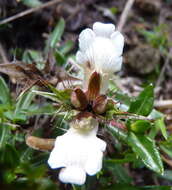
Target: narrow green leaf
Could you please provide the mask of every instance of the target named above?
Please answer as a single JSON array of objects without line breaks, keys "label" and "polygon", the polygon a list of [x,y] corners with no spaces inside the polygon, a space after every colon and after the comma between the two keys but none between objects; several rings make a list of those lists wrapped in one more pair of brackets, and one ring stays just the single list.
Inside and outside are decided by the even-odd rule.
[{"label": "narrow green leaf", "polygon": [[58,90],[53,87],[51,88],[53,91],[53,93],[46,92],[34,90],[32,92],[35,94],[43,96],[43,97],[51,99],[52,101],[59,102],[68,103],[69,100],[70,102],[70,97],[71,91],[69,90]]},{"label": "narrow green leaf", "polygon": [[145,116],[149,115],[150,111],[151,112],[153,108],[154,98],[154,94],[153,89],[154,89],[152,85],[150,85],[146,87],[135,100],[131,102],[130,107],[128,111],[128,112],[137,114]]},{"label": "narrow green leaf", "polygon": [[135,134],[131,132],[128,137],[128,143],[132,148],[136,155],[138,155],[146,166],[150,169],[160,174],[163,174],[164,171],[162,161],[158,150],[155,144],[154,140],[151,139],[145,136],[141,135],[135,135]]},{"label": "narrow green leaf", "polygon": [[54,86],[49,85],[49,87],[52,91],[54,94],[55,92],[55,94],[60,101],[67,103],[69,103],[71,95],[72,90],[71,89],[59,90],[58,89],[53,87]]},{"label": "narrow green leaf", "polygon": [[64,31],[65,26],[65,22],[63,18],[61,18],[55,27],[55,28],[51,34],[50,37],[50,46],[51,48],[55,48],[56,44],[61,40],[61,37]]},{"label": "narrow green leaf", "polygon": [[[28,109],[32,101],[35,96],[34,92],[33,94],[32,91],[28,91],[30,92],[27,92],[21,95],[18,100],[16,104],[15,114],[16,112],[16,114],[22,112],[20,111],[24,110]],[[34,86],[31,90],[35,89],[35,88]]]},{"label": "narrow green leaf", "polygon": [[126,170],[121,164],[107,163],[107,168],[108,166],[109,170],[111,170],[116,179],[118,183],[129,184],[132,182],[132,178],[131,178]]},{"label": "narrow green leaf", "polygon": [[159,129],[160,129],[162,134],[165,139],[167,139],[167,134],[166,127],[164,121],[164,117],[161,118],[156,120],[155,122],[155,126]]},{"label": "narrow green leaf", "polygon": [[169,147],[164,145],[160,145],[160,147],[164,153],[165,152],[169,157],[171,157],[172,160],[172,147]]},{"label": "narrow green leaf", "polygon": [[56,49],[56,51],[54,53],[55,58],[58,65],[62,65],[61,66],[65,64],[66,60],[64,56],[61,52]]},{"label": "narrow green leaf", "polygon": [[64,45],[59,48],[59,51],[63,54],[65,55],[66,54],[72,49],[74,45],[73,41],[67,41]]},{"label": "narrow green leaf", "polygon": [[11,102],[10,92],[8,87],[3,78],[0,76],[0,103],[5,104],[10,104]]},{"label": "narrow green leaf", "polygon": [[59,100],[56,95],[55,93],[51,93],[42,91],[32,90],[33,93],[44,97],[52,100],[52,101],[59,102]]},{"label": "narrow green leaf", "polygon": [[107,125],[107,128],[108,130],[112,135],[113,136],[116,138],[125,142],[127,142],[127,133],[126,133],[120,129],[116,127],[111,125]]},{"label": "narrow green leaf", "polygon": [[10,127],[5,125],[0,124],[0,149],[5,146],[5,145],[7,142],[10,135]]}]

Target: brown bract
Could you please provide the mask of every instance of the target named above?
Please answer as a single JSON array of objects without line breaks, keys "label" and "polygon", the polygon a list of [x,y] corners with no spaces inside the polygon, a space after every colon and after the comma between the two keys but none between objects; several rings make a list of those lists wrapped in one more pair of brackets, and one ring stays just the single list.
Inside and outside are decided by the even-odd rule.
[{"label": "brown bract", "polygon": [[78,110],[81,111],[77,116],[76,119],[80,119],[86,117],[96,117],[97,115],[105,113],[108,101],[106,95],[101,95],[100,92],[100,85],[101,81],[100,74],[96,72],[94,72],[91,76],[89,82],[87,91],[85,92],[79,88],[73,90],[72,94],[71,95],[71,102],[74,107]]}]

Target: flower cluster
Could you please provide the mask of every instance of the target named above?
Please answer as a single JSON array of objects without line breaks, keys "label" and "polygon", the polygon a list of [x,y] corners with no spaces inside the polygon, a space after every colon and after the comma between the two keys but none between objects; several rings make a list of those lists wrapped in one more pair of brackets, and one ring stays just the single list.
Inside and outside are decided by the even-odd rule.
[{"label": "flower cluster", "polygon": [[73,106],[79,113],[70,124],[70,129],[63,135],[56,138],[55,145],[50,155],[48,163],[52,169],[61,168],[59,175],[59,179],[63,182],[81,185],[85,183],[86,179],[86,174],[90,175],[94,175],[102,169],[102,163],[103,153],[106,147],[106,143],[95,135],[97,134],[99,123],[97,117],[106,112],[106,106],[108,103],[108,99],[105,94],[108,88],[108,83],[114,72],[121,70],[122,60],[122,54],[124,43],[124,39],[121,33],[115,30],[115,26],[112,24],[105,24],[97,22],[93,26],[93,30],[89,29],[86,29],[82,31],[79,37],[79,46],[80,50],[77,52],[76,57],[77,62],[82,68],[84,72],[83,89],[74,89],[71,95],[71,103]]}]

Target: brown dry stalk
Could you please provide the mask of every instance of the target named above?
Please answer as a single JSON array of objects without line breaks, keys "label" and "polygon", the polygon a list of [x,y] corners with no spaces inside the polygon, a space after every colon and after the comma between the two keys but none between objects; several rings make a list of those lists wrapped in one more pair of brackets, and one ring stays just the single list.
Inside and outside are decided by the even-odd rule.
[{"label": "brown dry stalk", "polygon": [[46,151],[51,151],[53,149],[55,141],[55,139],[51,139],[41,138],[33,136],[29,136],[27,137],[26,138],[26,144],[30,147],[37,150]]},{"label": "brown dry stalk", "polygon": [[125,24],[130,11],[135,1],[136,0],[128,0],[126,4],[125,3],[125,7],[121,15],[118,25],[118,27],[117,27],[119,31],[123,31],[122,30]]}]

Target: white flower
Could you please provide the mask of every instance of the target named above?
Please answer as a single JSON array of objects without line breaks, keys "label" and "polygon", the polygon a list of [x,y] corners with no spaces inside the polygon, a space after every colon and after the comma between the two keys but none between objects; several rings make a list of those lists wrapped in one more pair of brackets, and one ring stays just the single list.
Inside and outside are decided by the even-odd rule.
[{"label": "white flower", "polygon": [[77,121],[71,124],[71,128],[63,135],[56,138],[54,149],[52,151],[49,158],[48,163],[52,169],[61,168],[59,175],[59,179],[64,183],[70,183],[79,185],[83,185],[86,180],[86,174],[90,175],[94,175],[102,169],[102,163],[103,153],[106,147],[106,143],[102,140],[97,137],[96,136],[98,128],[98,123],[94,118],[89,117],[84,119],[80,121]]},{"label": "white flower", "polygon": [[79,46],[80,50],[78,51],[76,55],[76,59],[79,65],[84,69],[84,73],[85,77],[84,82],[85,83],[84,87],[87,87],[89,78],[91,74],[95,71],[101,74],[102,79],[101,88],[101,93],[105,93],[108,87],[108,82],[113,73],[118,71],[121,69],[122,63],[122,55],[124,43],[124,38],[122,34],[118,31],[115,31],[115,26],[112,24],[104,24],[99,22],[95,22],[93,26],[93,30],[89,29],[88,28],[82,31],[79,37]]}]

